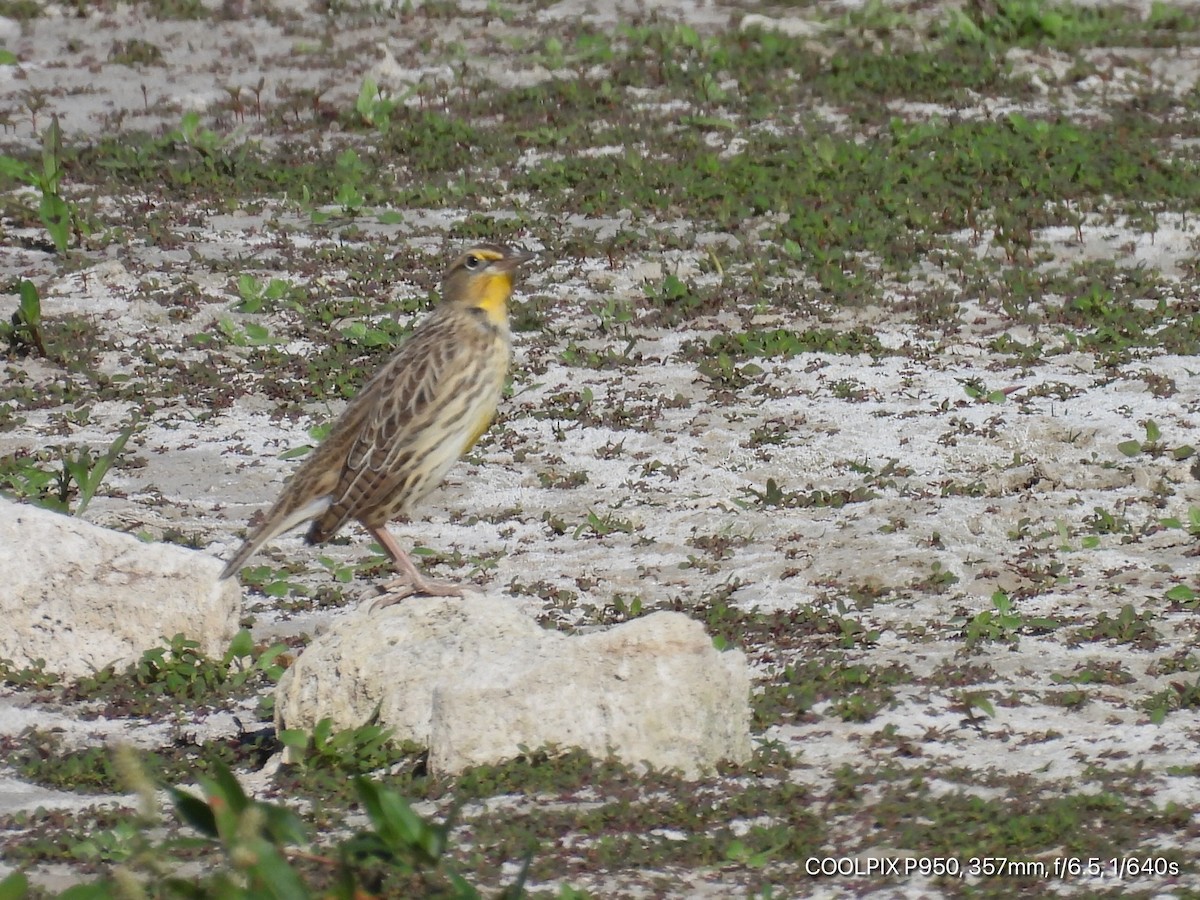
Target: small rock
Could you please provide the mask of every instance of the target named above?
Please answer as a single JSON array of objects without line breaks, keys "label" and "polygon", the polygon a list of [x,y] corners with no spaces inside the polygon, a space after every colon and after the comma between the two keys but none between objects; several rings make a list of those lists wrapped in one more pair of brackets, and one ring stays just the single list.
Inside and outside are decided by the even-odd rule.
[{"label": "small rock", "polygon": [[431,769],[452,774],[476,765],[494,764],[544,746],[580,748],[601,759],[611,754],[629,764],[678,769],[690,778],[712,769],[719,760],[742,762],[750,758],[750,677],[741,651],[718,652],[700,624],[679,613],[657,613],[599,632],[574,637],[546,630],[506,602],[484,596],[455,599],[415,597],[374,613],[358,612],[312,642],[278,684],[276,726],[309,730],[327,716],[337,731],[361,726],[379,709],[379,723],[393,730],[393,741],[413,741],[429,748]]},{"label": "small rock", "polygon": [[774,31],[789,37],[804,38],[818,37],[830,27],[824,23],[815,20],[796,17],[785,17],[779,18],[758,14],[751,13],[744,16],[740,23],[741,30],[745,31],[750,29],[757,28],[768,31]]},{"label": "small rock", "polygon": [[651,261],[637,263],[629,267],[629,276],[634,283],[647,283],[656,284],[663,280],[664,272],[661,262]]},{"label": "small rock", "polygon": [[0,614],[5,624],[0,631],[0,657],[22,668],[41,658],[47,671],[72,679],[87,675],[111,663],[120,668],[137,661],[145,650],[158,646],[179,633],[199,643],[201,652],[219,658],[237,631],[242,595],[234,580],[217,582],[221,562],[204,554],[168,544],[146,544],[129,535],[101,528],[69,516],[0,499]]}]

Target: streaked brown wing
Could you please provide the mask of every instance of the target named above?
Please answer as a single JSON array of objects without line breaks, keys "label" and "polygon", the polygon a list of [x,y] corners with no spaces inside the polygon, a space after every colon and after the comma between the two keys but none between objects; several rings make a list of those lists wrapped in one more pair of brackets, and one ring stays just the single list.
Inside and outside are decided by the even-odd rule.
[{"label": "streaked brown wing", "polygon": [[376,513],[391,497],[409,475],[423,444],[432,436],[427,431],[447,397],[453,395],[478,358],[478,340],[456,315],[434,317],[418,330],[363,391],[370,394],[360,429],[347,455],[331,506],[314,525],[321,534],[329,536],[350,519],[376,520]]}]

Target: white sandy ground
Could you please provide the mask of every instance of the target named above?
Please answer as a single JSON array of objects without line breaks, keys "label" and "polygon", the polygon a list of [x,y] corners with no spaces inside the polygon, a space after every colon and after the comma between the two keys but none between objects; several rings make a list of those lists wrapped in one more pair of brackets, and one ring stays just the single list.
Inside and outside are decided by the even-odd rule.
[{"label": "white sandy ground", "polygon": [[[521,290],[550,300],[543,334],[518,334],[513,391],[493,429],[414,523],[393,527],[400,540],[490,563],[484,572],[439,566],[435,574],[476,580],[562,627],[589,626],[615,596],[692,606],[736,579],[731,603],[746,609],[838,608],[880,638],[855,653],[868,666],[906,665],[916,677],[869,723],[847,723],[818,706],[804,724],[773,727],[759,737],[783,743],[799,761],[792,778],[820,789],[842,763],[905,765],[892,744],[871,742],[888,725],[919,749],[911,764],[1026,775],[1064,793],[1084,773],[1139,768],[1155,805],[1198,806],[1200,713],[1184,709],[1153,725],[1141,703],[1184,676],[1158,674],[1157,663],[1196,645],[1195,613],[1167,612],[1166,590],[1180,582],[1200,589],[1195,537],[1154,525],[1200,504],[1189,461],[1122,455],[1116,447],[1156,422],[1168,447],[1196,443],[1200,362],[1153,352],[1113,373],[1082,352],[1048,353],[1065,339],[1053,331],[1007,330],[1020,341],[1043,340],[1048,352],[1032,367],[995,353],[988,344],[1009,326],[1006,317],[963,296],[962,331],[930,334],[892,308],[955,278],[932,267],[888,292],[879,306],[830,311],[809,306],[802,274],[780,285],[770,308],[797,312],[759,317],[760,327],[815,328],[819,311],[845,327],[870,326],[886,347],[911,350],[883,359],[809,353],[787,360],[757,360],[765,376],[731,392],[717,391],[700,373],[684,344],[728,331],[734,318],[700,319],[685,332],[631,326],[606,335],[597,307],[641,295],[666,270],[701,283],[713,279],[704,246],[754,239],[748,234],[696,236],[697,251],[624,261],[613,271],[604,260],[540,260]],[[205,358],[183,342],[226,317],[238,322],[235,288],[210,263],[238,258],[259,277],[295,280],[276,248],[322,246],[293,211],[267,203],[262,211],[214,215],[198,210],[187,248],[168,251],[131,245],[96,254],[95,264],[64,276],[48,254],[13,248],[0,257],[0,275],[38,278],[46,317],[85,315],[133,349],[148,344],[179,360]],[[249,515],[272,499],[295,463],[278,459],[337,409],[312,402],[299,419],[277,418],[273,401],[251,394],[216,413],[185,398],[152,414],[129,448],[145,464],[112,472],[86,517],[134,532],[182,531],[223,557],[235,548]],[[182,109],[204,109],[227,96],[221,84],[255,84],[258,70],[219,79],[210,69],[240,40],[275,84],[313,86],[329,74],[308,68],[296,52],[319,26],[291,30],[259,21],[203,25],[151,22],[122,9],[89,33],[65,20],[36,20],[12,49],[63,55],[65,34],[85,33],[71,60],[104,59],[114,40],[152,33],[168,57],[169,78],[154,78],[144,100],[139,78],[96,78],[85,65],[30,64],[1,94],[49,84],[80,87],[54,103],[67,131],[97,131],[122,109],[124,127],[159,127]],[[962,640],[945,640],[948,624],[991,608],[991,594],[1034,586],[1035,597],[1017,603],[1019,614],[1089,624],[1127,603],[1154,612],[1163,643],[1150,652],[1109,643],[1069,643],[1070,628],[1022,636],[1018,647],[985,644],[965,661],[993,669],[992,679],[967,686],[988,694],[996,714],[968,716],[960,692],[929,678],[943,666],[962,664]],[[1097,258],[1153,268],[1178,281],[1200,235],[1195,217],[1161,216],[1154,236],[1100,220],[1035,235],[1059,267]],[[23,411],[24,424],[0,434],[0,454],[70,442],[104,448],[131,413],[128,404],[96,402],[86,425],[70,425],[59,408]],[[30,725],[61,730],[74,743],[124,738],[147,748],[170,738],[168,726],[138,721],[101,722],[31,706],[19,694],[0,698],[0,733],[15,734]],[[298,567],[297,583],[329,584],[316,556],[355,563],[368,557],[368,539],[351,527],[347,542],[312,550],[295,535],[275,542],[257,562]],[[401,224],[358,223],[371,241],[412,243],[441,266],[448,230],[462,215],[452,211],[407,211]],[[760,509],[751,496],[773,478],[788,491],[853,490],[892,463],[892,482],[868,485],[878,497],[839,508]],[[1069,711],[1046,702],[1079,667],[1118,663],[1135,678],[1129,685],[1086,686],[1090,702]],[[341,612],[286,612],[258,596],[249,602],[260,637],[313,632]],[[0,813],[93,802],[0,778]],[[1200,70],[1194,52],[1119,71],[1122,76],[1173,81],[1188,91]],[[631,365],[600,371],[565,365],[559,356],[569,344],[621,352],[632,339]],[[203,301],[193,318],[174,323],[153,297],[193,284]],[[1132,528],[1085,547],[1086,521],[1098,508],[1127,521]],[[694,896],[727,896],[721,873],[670,873]],[[730,7],[682,4],[666,10],[707,28],[725,23]],[[1002,405],[974,401],[963,389],[967,378],[1018,391]],[[751,647],[754,663],[765,677],[805,652]],[[633,531],[596,537],[585,527],[588,512],[629,522]],[[586,473],[587,483],[570,490],[543,487],[538,475]],[[192,728],[208,740],[237,731],[227,714]],[[411,57],[414,42],[392,34],[380,65]],[[711,536],[733,539],[728,557],[715,559],[695,544]],[[847,590],[860,585],[882,592],[876,605],[858,610]],[[1029,566],[1062,566],[1050,588],[1031,582]],[[351,103],[362,73],[338,81],[330,97]],[[28,358],[14,364],[36,383],[49,376],[45,364]],[[944,590],[923,587],[937,566],[959,579]],[[604,232],[616,223],[578,218],[563,228]],[[1066,109],[1086,109],[1089,85],[1074,85]],[[904,886],[904,896],[937,896],[936,887],[918,880]],[[24,120],[0,141],[29,142],[34,130]],[[1175,393],[1156,397],[1146,375],[1173,380]],[[112,374],[132,371],[116,352],[100,362]],[[895,113],[920,119],[937,110],[898,103]],[[1044,53],[1024,61],[1051,72],[1062,61]],[[636,886],[617,878],[606,893],[636,896]],[[846,897],[850,888],[826,884],[811,896]],[[367,36],[349,28],[335,38],[354,48]],[[689,222],[658,222],[651,227],[692,233]],[[591,392],[590,415],[575,416],[584,389]],[[755,441],[753,431],[777,428],[777,442]],[[578,13],[573,3],[545,10],[549,17]],[[359,581],[347,593],[370,597],[373,586]],[[286,351],[302,356],[312,348],[293,340]],[[555,534],[546,518],[562,519],[566,533]],[[416,296],[415,284],[397,283],[395,291]],[[977,253],[1003,256],[984,239]],[[946,791],[973,789],[955,777]],[[1174,848],[1193,859],[1200,846]]]}]

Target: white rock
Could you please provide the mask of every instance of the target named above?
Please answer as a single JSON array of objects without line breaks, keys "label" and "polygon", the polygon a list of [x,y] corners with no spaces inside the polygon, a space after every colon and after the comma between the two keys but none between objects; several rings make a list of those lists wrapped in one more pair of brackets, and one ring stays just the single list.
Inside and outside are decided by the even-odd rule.
[{"label": "white rock", "polygon": [[198,642],[203,654],[220,657],[237,631],[242,598],[236,581],[217,582],[221,562],[202,553],[167,544],[146,544],[129,535],[97,527],[79,519],[0,499],[0,612],[5,626],[0,629],[0,656],[21,668],[43,658],[46,670],[70,678],[84,676],[112,662],[119,668],[138,660],[143,652],[180,633]]},{"label": "white rock", "polygon": [[718,652],[700,624],[679,613],[657,613],[599,632],[574,637],[545,630],[506,601],[485,597],[458,599],[415,597],[376,612],[359,611],[313,641],[279,683],[276,702],[276,726],[309,730],[327,716],[337,731],[362,725],[379,709],[379,723],[393,729],[393,741],[413,741],[429,748],[431,769],[452,774],[474,765],[493,764],[548,745],[582,748],[597,758],[611,754],[628,763],[678,769],[692,778],[723,760],[742,762],[750,757],[750,677],[741,651]]},{"label": "white rock", "polygon": [[815,20],[796,17],[786,17],[778,18],[754,13],[743,16],[739,27],[744,31],[753,28],[759,28],[770,31],[774,31],[789,37],[815,37],[820,35],[830,27],[824,23]]}]

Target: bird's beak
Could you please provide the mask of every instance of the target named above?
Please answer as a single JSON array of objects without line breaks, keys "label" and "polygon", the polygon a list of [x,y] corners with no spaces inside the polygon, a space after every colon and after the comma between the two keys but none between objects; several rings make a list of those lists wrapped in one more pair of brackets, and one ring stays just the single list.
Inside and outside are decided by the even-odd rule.
[{"label": "bird's beak", "polygon": [[503,259],[492,262],[491,268],[499,272],[511,273],[524,264],[531,261],[536,258],[535,254],[523,251],[511,250]]}]

